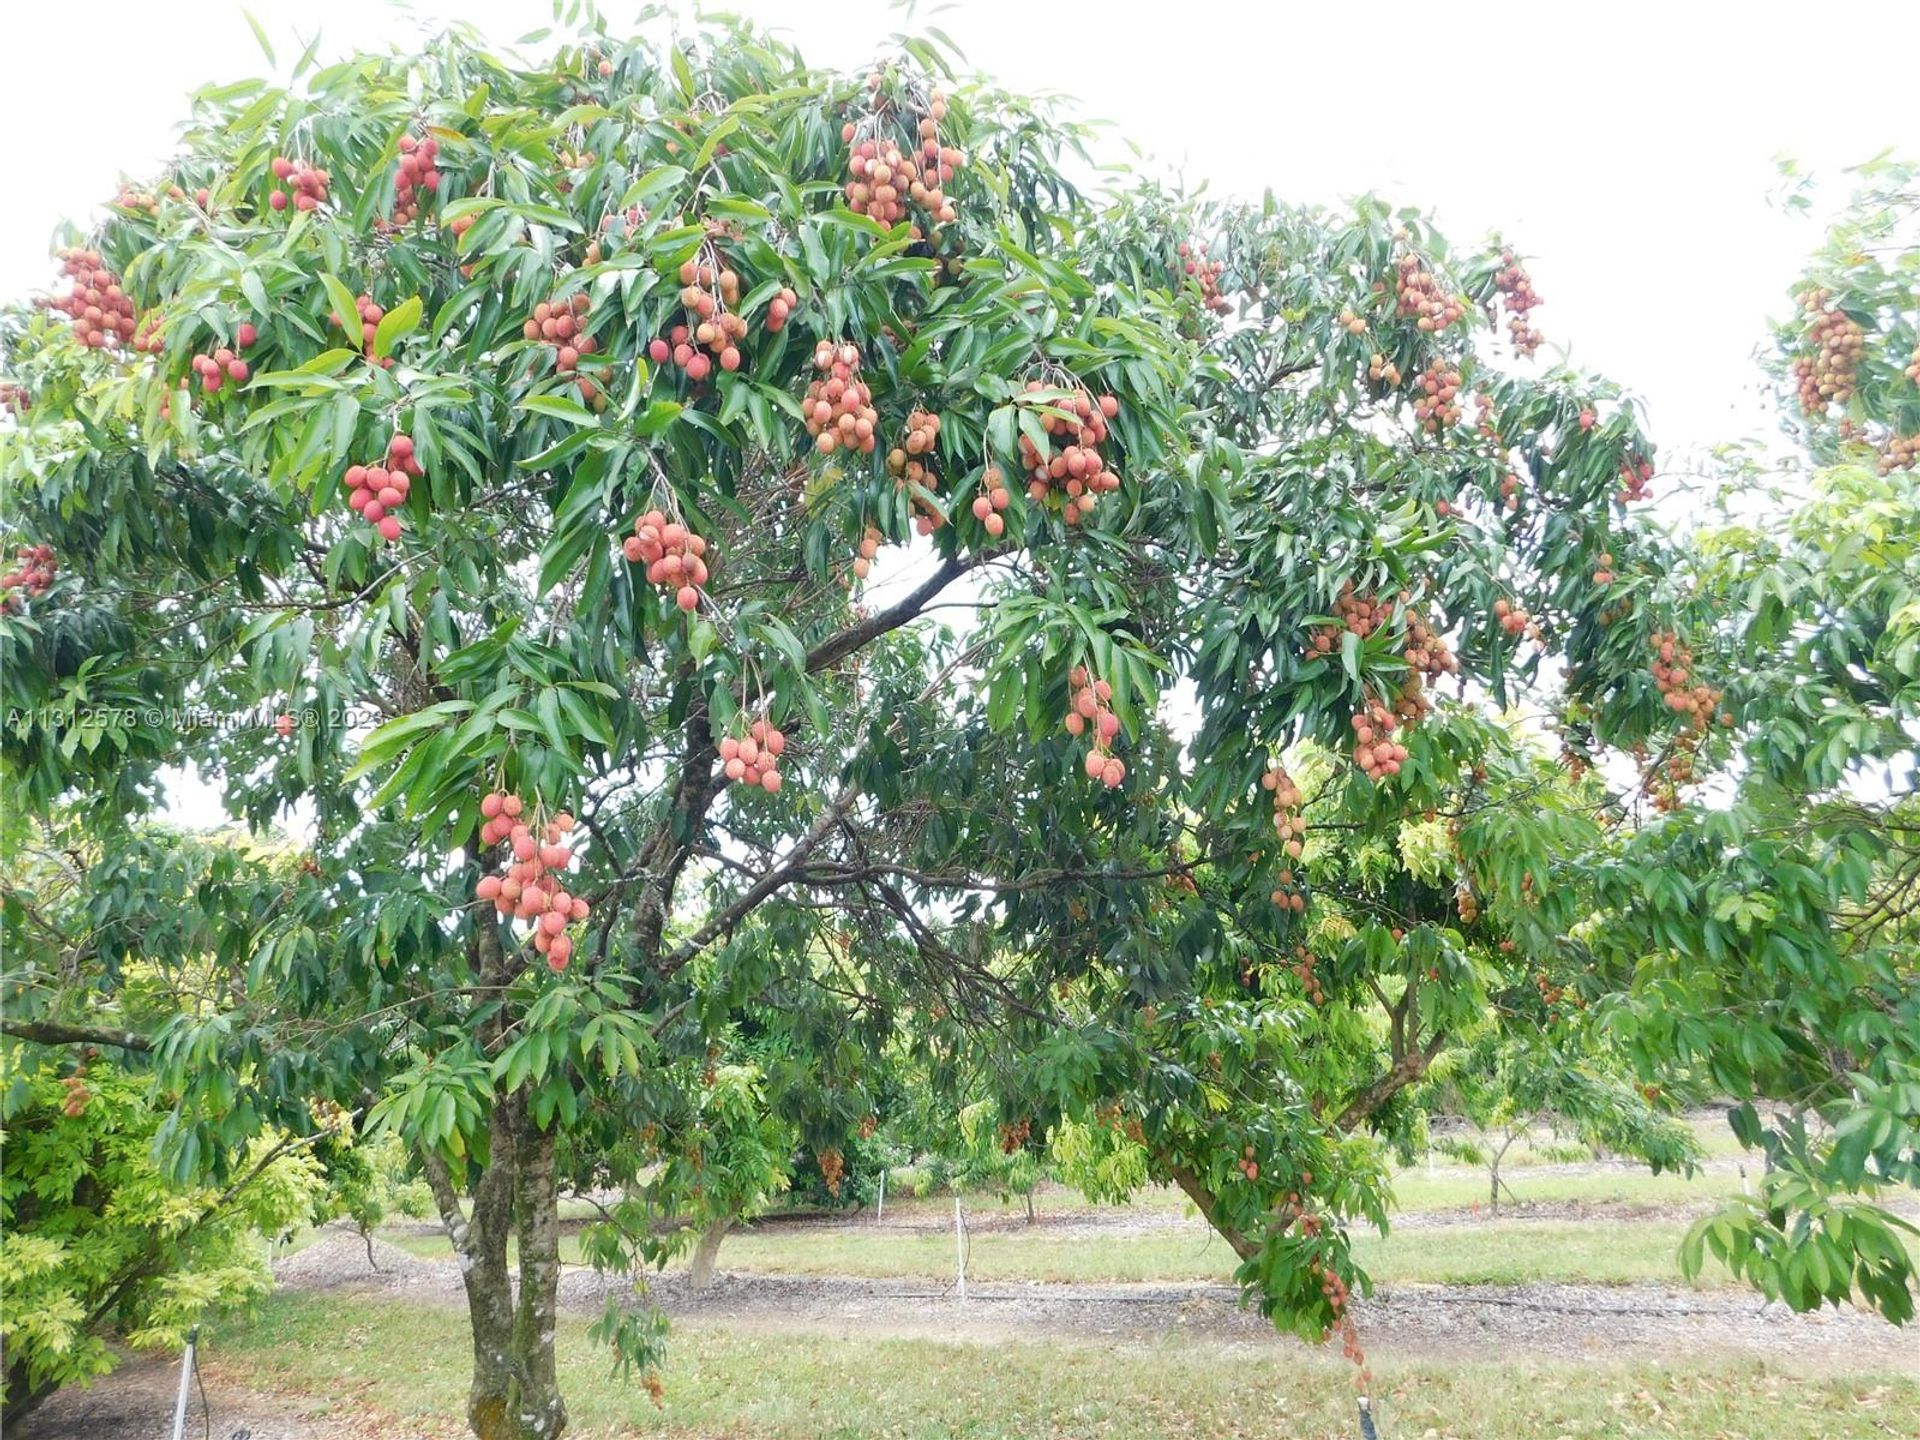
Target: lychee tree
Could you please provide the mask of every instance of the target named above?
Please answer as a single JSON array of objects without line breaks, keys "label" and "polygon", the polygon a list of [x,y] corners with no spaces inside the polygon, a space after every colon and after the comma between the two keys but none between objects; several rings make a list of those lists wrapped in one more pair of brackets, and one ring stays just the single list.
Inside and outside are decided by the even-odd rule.
[{"label": "lychee tree", "polygon": [[[1603,831],[1495,713],[1562,662],[1586,745],[1723,747],[1715,692],[1682,665],[1664,552],[1627,517],[1652,476],[1651,447],[1612,386],[1538,361],[1534,287],[1510,249],[1457,253],[1414,212],[1205,205],[1149,187],[1084,195],[1059,166],[1080,135],[1043,106],[955,76],[938,46],[898,39],[869,74],[836,77],[743,27],[631,40],[598,27],[535,58],[501,58],[459,32],[420,54],[376,55],[199,92],[175,163],[69,248],[54,303],[7,315],[6,524],[24,553],[0,627],[8,781],[30,810],[77,803],[90,839],[96,924],[171,910],[220,974],[202,1003],[146,1033],[177,1175],[227,1169],[259,1125],[306,1126],[323,1098],[418,1153],[464,1274],[474,1349],[468,1420],[480,1437],[557,1436],[567,1423],[552,1352],[562,1176],[625,1184],[649,1158],[617,1135],[685,1126],[690,1084],[744,1005],[776,988],[837,997],[836,1074],[896,1043],[1007,1056],[1033,1121],[1115,1126],[1231,1240],[1265,1312],[1358,1358],[1346,1224],[1385,1216],[1374,1124],[1503,990],[1531,984],[1584,912],[1566,876]],[[237,911],[140,865],[165,770],[187,764],[220,781],[232,813],[259,828],[297,817],[311,848],[281,897]],[[13,1044],[58,1046],[123,1018],[112,972],[54,935],[20,957]],[[616,1309],[602,1333],[643,1370],[657,1361],[659,1326]],[[658,1256],[650,1236],[606,1227],[595,1256],[610,1265]],[[1416,824],[1422,866],[1378,868]],[[855,1078],[821,1115],[866,1105]]]},{"label": "lychee tree", "polygon": [[1796,1309],[1852,1299],[1902,1321],[1913,1316],[1913,1225],[1882,1201],[1920,1185],[1920,999],[1915,780],[1920,637],[1914,604],[1920,561],[1920,190],[1912,164],[1885,157],[1852,172],[1853,186],[1793,289],[1770,362],[1792,451],[1729,462],[1677,561],[1679,659],[1712,673],[1738,723],[1719,746],[1680,745],[1659,760],[1662,788],[1712,780],[1719,796],[1621,834],[1617,864],[1593,868],[1596,904],[1590,939],[1608,1032],[1633,1056],[1644,1081],[1677,1091],[1734,1097],[1733,1128],[1767,1159],[1758,1196],[1737,1198],[1690,1233],[1682,1260],[1693,1271],[1710,1253]]}]

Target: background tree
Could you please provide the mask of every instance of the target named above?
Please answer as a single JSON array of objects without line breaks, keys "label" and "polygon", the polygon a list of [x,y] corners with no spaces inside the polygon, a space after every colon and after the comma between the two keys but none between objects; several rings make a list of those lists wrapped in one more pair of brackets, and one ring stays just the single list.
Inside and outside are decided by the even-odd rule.
[{"label": "background tree", "polygon": [[1641,1089],[1610,1069],[1603,1057],[1577,1053],[1537,1038],[1524,1040],[1489,1033],[1473,1044],[1438,1058],[1417,1101],[1427,1109],[1429,1124],[1438,1117],[1462,1120],[1473,1130],[1471,1136],[1439,1136],[1433,1147],[1488,1172],[1488,1209],[1497,1218],[1504,1184],[1501,1171],[1508,1152],[1517,1141],[1539,1149],[1543,1128],[1557,1141],[1564,1135],[1582,1143],[1557,1158],[1578,1160],[1596,1147],[1645,1161],[1656,1174],[1668,1169],[1691,1170],[1701,1154],[1698,1140],[1683,1122],[1660,1112],[1651,1086]]},{"label": "background tree", "polygon": [[[1799,282],[1770,367],[1781,387],[1784,423],[1801,447],[1783,466],[1756,459],[1733,466],[1684,557],[1692,655],[1722,679],[1736,724],[1716,766],[1682,751],[1664,762],[1682,778],[1715,781],[1728,798],[1634,831],[1620,850],[1625,866],[1597,876],[1600,910],[1591,935],[1613,998],[1606,1023],[1669,1093],[1733,1095],[1735,1132],[1768,1158],[1761,1189],[1695,1228],[1683,1256],[1693,1270],[1709,1250],[1771,1295],[1802,1309],[1850,1297],[1900,1320],[1912,1316],[1911,1225],[1874,1201],[1881,1192],[1920,1184],[1920,984],[1913,927],[1920,865],[1915,839],[1916,582],[1920,582],[1920,493],[1914,475],[1920,419],[1920,196],[1911,166],[1882,160],[1855,172],[1857,187]],[[1649,862],[1667,867],[1658,883],[1635,878]]]},{"label": "background tree", "polygon": [[[221,982],[151,1038],[176,1174],[227,1168],[264,1123],[309,1128],[316,1097],[358,1110],[419,1155],[464,1274],[474,1353],[468,1419],[480,1437],[554,1437],[566,1427],[553,1361],[560,1183],[590,1173],[620,1188],[660,1157],[624,1138],[688,1130],[698,1074],[756,996],[832,995],[839,1028],[763,1065],[769,1099],[805,1097],[822,1175],[892,1043],[987,1066],[996,1110],[1031,1126],[1114,1124],[1230,1241],[1265,1312],[1360,1359],[1346,1224],[1385,1218],[1382,1147],[1367,1134],[1512,974],[1583,965],[1581,898],[1681,883],[1660,833],[1589,865],[1600,810],[1553,802],[1537,756],[1489,712],[1559,671],[1590,744],[1722,752],[1717,693],[1662,658],[1682,607],[1663,548],[1627,517],[1653,469],[1632,410],[1608,384],[1536,361],[1535,291],[1511,250],[1456,252],[1414,212],[1204,205],[1148,187],[1088,198],[1057,166],[1081,135],[1035,104],[953,76],[936,46],[900,39],[866,76],[822,75],[789,49],[735,26],[631,41],[597,26],[534,59],[500,58],[460,32],[425,53],[296,66],[297,92],[247,82],[203,91],[168,174],[122,191],[46,313],[8,318],[8,367],[26,395],[0,461],[25,555],[0,647],[11,718],[0,755],[29,810],[81,796],[97,928],[171,908]],[[312,850],[271,899],[165,887],[144,825],[163,766],[221,776],[232,812],[259,828],[299,806]],[[111,997],[120,975],[54,934],[30,961],[45,1027]],[[659,1324],[615,1305],[599,1332],[633,1365],[657,1362]],[[658,1258],[653,1228],[608,1224],[593,1250],[609,1266]],[[1440,826],[1426,870],[1380,863],[1413,822]],[[1190,744],[1159,708],[1176,685],[1199,706]],[[1281,762],[1308,740],[1325,771],[1303,784]],[[173,706],[256,722],[181,726]],[[1790,923],[1826,926],[1815,895]]]}]

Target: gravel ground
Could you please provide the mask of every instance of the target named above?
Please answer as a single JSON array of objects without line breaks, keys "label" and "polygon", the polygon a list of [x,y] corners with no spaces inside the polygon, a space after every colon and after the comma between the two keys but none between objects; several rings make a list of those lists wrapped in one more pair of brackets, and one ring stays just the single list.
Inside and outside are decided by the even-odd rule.
[{"label": "gravel ground", "polygon": [[[1381,1357],[1484,1358],[1491,1352],[1622,1360],[1705,1353],[1736,1354],[1822,1369],[1915,1369],[1915,1340],[1875,1317],[1852,1309],[1799,1316],[1738,1289],[1694,1291],[1654,1285],[1613,1286],[1550,1284],[1462,1287],[1408,1284],[1382,1288],[1355,1308],[1371,1353]],[[948,1286],[917,1280],[735,1274],[722,1271],[706,1294],[694,1295],[681,1270],[649,1278],[647,1295],[675,1319],[740,1328],[808,1330],[837,1334],[984,1342],[1019,1337],[1101,1342],[1182,1334],[1218,1341],[1273,1346],[1297,1344],[1240,1303],[1233,1287],[1201,1283],[1103,1284],[994,1283],[969,1285],[964,1301]],[[334,1234],[280,1263],[277,1277],[288,1288],[384,1293],[422,1302],[461,1303],[460,1275],[452,1260],[419,1257],[376,1242],[381,1273],[371,1272],[358,1238]],[[631,1288],[585,1267],[566,1267],[561,1282],[562,1306],[580,1312],[599,1313],[609,1287]]]}]

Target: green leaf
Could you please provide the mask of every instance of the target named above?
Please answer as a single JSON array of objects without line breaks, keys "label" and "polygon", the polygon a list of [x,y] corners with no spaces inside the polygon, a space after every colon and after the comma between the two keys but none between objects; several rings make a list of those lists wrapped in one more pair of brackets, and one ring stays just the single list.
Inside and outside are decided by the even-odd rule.
[{"label": "green leaf", "polygon": [[323,272],[320,278],[327,293],[337,327],[357,341],[361,335],[357,298],[339,279],[329,272]]},{"label": "green leaf", "polygon": [[518,403],[517,409],[567,421],[572,424],[584,426],[596,426],[599,422],[595,413],[577,401],[558,395],[536,395],[527,397]]},{"label": "green leaf", "polygon": [[421,323],[423,304],[420,295],[414,295],[386,312],[377,326],[373,344],[374,359],[384,358],[389,353],[394,342],[413,332]]}]

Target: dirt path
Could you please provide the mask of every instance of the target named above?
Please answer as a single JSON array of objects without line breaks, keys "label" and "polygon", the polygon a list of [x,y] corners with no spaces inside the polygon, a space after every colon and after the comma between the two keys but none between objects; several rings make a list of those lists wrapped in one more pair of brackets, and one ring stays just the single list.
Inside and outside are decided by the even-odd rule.
[{"label": "dirt path", "polygon": [[[1914,1339],[1875,1317],[1852,1309],[1800,1316],[1739,1289],[1695,1291],[1655,1285],[1618,1286],[1539,1284],[1522,1286],[1384,1286],[1355,1310],[1375,1357],[1447,1360],[1513,1354],[1621,1360],[1730,1353],[1827,1371],[1913,1371]],[[1240,1304],[1234,1287],[1203,1283],[1095,1284],[999,1283],[969,1285],[964,1301],[948,1286],[926,1281],[722,1273],[707,1294],[694,1295],[679,1271],[652,1278],[648,1293],[668,1315],[686,1323],[961,1342],[1021,1338],[1094,1343],[1154,1340],[1173,1334],[1232,1344],[1282,1347],[1298,1343]],[[461,1303],[458,1270],[452,1260],[414,1256],[393,1246],[376,1245],[384,1273],[371,1273],[357,1237],[329,1236],[280,1264],[281,1284],[300,1289],[381,1293],[429,1303]],[[613,1281],[585,1267],[566,1267],[560,1294],[565,1308],[598,1314]]]}]

